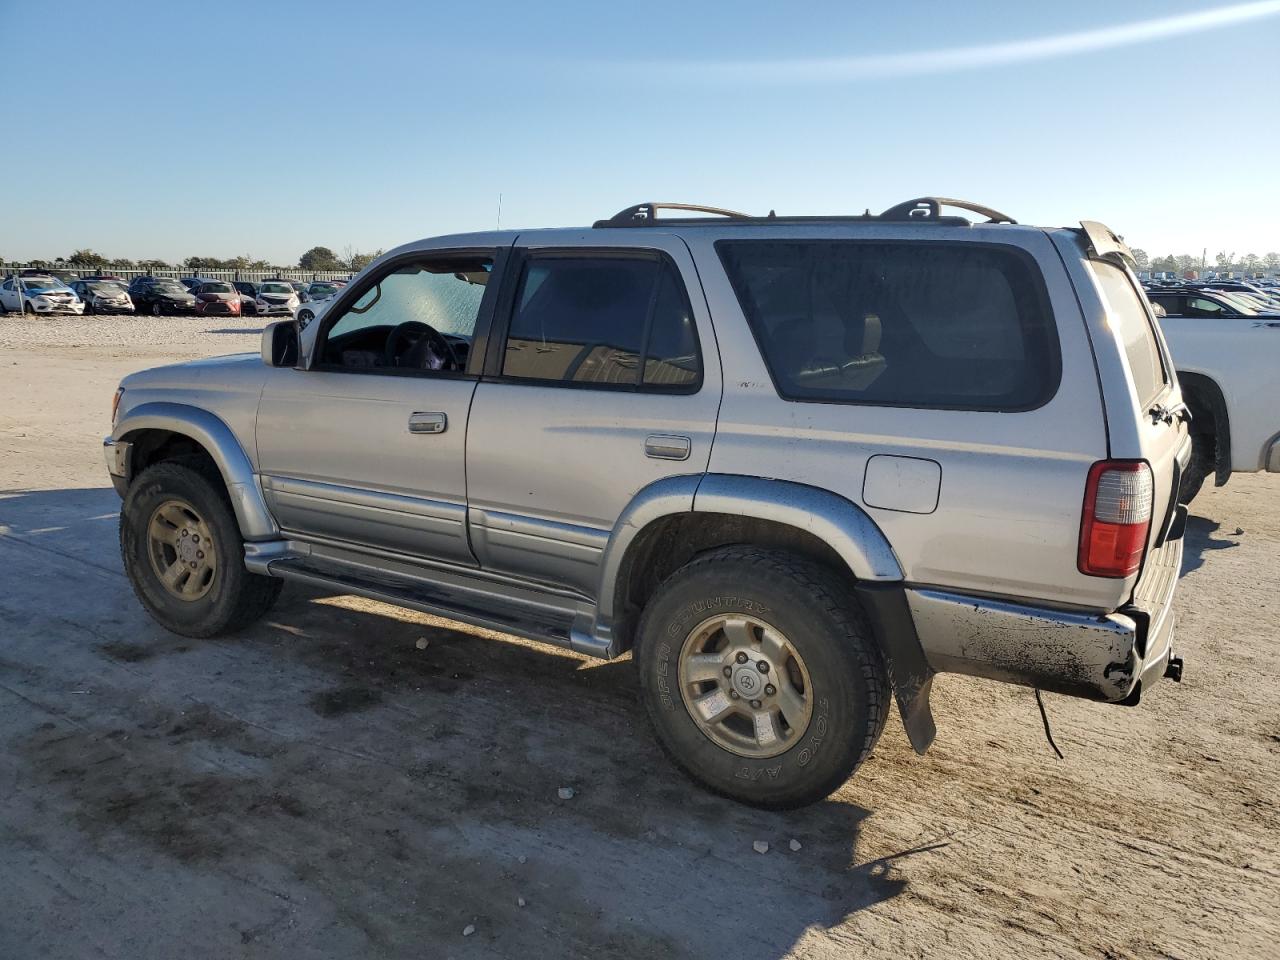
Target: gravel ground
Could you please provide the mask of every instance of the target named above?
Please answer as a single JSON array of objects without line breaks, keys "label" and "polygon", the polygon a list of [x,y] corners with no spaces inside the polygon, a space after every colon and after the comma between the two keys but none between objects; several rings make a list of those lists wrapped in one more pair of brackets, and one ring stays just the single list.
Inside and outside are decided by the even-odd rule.
[{"label": "gravel ground", "polygon": [[944,675],[934,687],[939,740],[924,759],[913,755],[895,719],[866,767],[828,802],[786,815],[756,812],[709,796],[680,778],[660,755],[643,718],[629,661],[606,663],[361,600],[289,587],[268,620],[237,637],[195,642],[164,633],[142,614],[120,569],[114,532],[118,501],[106,485],[99,447],[115,382],[130,369],[201,353],[257,349],[252,320],[0,320],[0,777],[0,958],[262,958],[437,957],[744,958],[1065,957],[1228,958],[1280,956],[1280,670],[1276,657],[1280,576],[1280,477],[1240,476],[1195,502],[1177,610],[1186,681],[1155,687],[1137,710],[1045,697],[1064,760],[1048,751],[1030,691]]},{"label": "gravel ground", "polygon": [[87,316],[57,315],[28,320],[7,313],[0,316],[0,349],[9,350],[83,348],[124,356],[167,356],[192,357],[259,350],[259,337],[267,317],[154,316],[147,314],[132,316]]}]

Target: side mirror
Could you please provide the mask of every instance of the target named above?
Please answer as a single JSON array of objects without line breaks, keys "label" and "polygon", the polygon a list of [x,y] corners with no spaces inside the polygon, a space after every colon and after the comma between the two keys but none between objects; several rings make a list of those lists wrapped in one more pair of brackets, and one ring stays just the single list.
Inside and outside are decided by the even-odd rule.
[{"label": "side mirror", "polygon": [[297,365],[299,356],[299,334],[295,323],[292,319],[277,321],[267,324],[262,333],[261,357],[264,364],[274,367],[293,367]]}]

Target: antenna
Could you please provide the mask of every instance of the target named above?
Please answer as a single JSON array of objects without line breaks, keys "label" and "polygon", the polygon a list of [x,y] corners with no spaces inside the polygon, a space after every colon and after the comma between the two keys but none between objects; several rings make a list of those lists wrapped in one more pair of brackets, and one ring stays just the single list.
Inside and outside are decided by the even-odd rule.
[{"label": "antenna", "polygon": [[501,216],[503,195],[500,191],[498,198],[496,228],[494,229],[501,230]]}]

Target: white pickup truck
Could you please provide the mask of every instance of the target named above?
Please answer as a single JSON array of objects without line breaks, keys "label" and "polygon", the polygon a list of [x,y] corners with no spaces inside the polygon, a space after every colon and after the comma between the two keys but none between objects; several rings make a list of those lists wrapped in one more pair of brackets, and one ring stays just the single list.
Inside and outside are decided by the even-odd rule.
[{"label": "white pickup truck", "polygon": [[1189,289],[1153,290],[1148,293],[1158,316],[1182,386],[1184,400],[1192,415],[1193,458],[1183,477],[1180,500],[1190,503],[1210,474],[1218,487],[1224,485],[1232,472],[1280,471],[1280,313],[1262,313],[1212,291]]}]

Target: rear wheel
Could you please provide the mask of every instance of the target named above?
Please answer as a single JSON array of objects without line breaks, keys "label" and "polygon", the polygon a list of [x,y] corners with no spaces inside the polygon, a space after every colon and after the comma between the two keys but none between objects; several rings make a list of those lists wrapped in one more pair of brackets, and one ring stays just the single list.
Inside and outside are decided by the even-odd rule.
[{"label": "rear wheel", "polygon": [[284,582],[274,578],[251,574],[244,566],[243,543],[231,505],[213,479],[193,466],[171,462],[148,467],[129,488],[121,513],[120,536],[122,559],[136,596],[153,618],[168,630],[189,637],[209,637],[237,631],[264,615],[277,599]]},{"label": "rear wheel", "polygon": [[301,310],[297,315],[297,319],[300,329],[306,327],[314,318],[314,314],[309,310]]},{"label": "rear wheel", "polygon": [[1206,480],[1216,472],[1218,451],[1216,434],[1213,429],[1213,420],[1211,412],[1190,401],[1188,405],[1192,415],[1192,452],[1190,461],[1181,478],[1178,496],[1179,503],[1190,504],[1201,490]]},{"label": "rear wheel", "polygon": [[635,652],[645,704],[663,748],[690,777],[716,792],[752,806],[774,809],[791,808],[818,801],[840,786],[871,752],[885,724],[890,696],[886,669],[878,647],[848,585],[826,568],[793,555],[744,547],[728,547],[708,553],[680,569],[658,588],[642,616]]}]

